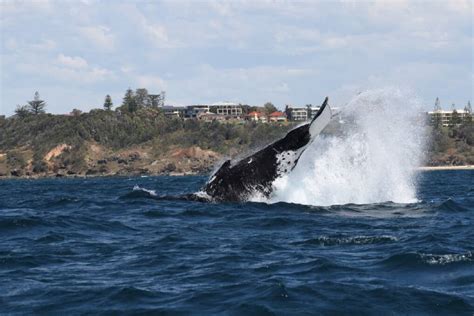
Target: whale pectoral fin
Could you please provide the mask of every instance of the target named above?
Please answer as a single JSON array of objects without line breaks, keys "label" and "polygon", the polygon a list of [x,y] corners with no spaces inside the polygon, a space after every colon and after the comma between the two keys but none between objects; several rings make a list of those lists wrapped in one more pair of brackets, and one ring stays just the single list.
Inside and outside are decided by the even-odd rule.
[{"label": "whale pectoral fin", "polygon": [[330,107],[328,104],[328,97],[326,97],[318,112],[312,120],[310,124],[309,131],[312,139],[318,135],[329,123],[332,117],[332,115]]}]

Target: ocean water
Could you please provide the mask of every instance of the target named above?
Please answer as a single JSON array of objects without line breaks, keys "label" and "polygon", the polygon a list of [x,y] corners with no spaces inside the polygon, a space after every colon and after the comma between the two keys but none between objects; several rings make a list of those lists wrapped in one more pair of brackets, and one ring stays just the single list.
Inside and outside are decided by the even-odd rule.
[{"label": "ocean water", "polygon": [[0,180],[0,314],[158,314],[302,315],[325,314],[408,314],[473,315],[474,308],[474,171],[430,171],[418,176],[417,202],[406,204],[391,203],[331,205],[322,207],[288,203],[229,203],[215,204],[158,198],[163,195],[177,195],[196,191],[206,182],[206,177],[176,177]]}]

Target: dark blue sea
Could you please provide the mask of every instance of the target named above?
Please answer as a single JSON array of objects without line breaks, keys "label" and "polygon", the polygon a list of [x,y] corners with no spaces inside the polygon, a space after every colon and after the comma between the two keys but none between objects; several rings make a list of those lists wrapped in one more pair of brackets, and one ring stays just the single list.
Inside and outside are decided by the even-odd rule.
[{"label": "dark blue sea", "polygon": [[[409,204],[388,203],[323,207],[281,203],[269,205],[263,203],[217,204],[157,198],[163,195],[175,195],[197,191],[206,182],[206,177],[92,178],[80,179],[0,180],[0,314],[26,314],[65,315],[88,314],[308,315],[320,314],[373,315],[474,315],[474,171],[431,171],[420,174],[418,193],[419,203]],[[156,195],[141,189],[156,191]]]}]

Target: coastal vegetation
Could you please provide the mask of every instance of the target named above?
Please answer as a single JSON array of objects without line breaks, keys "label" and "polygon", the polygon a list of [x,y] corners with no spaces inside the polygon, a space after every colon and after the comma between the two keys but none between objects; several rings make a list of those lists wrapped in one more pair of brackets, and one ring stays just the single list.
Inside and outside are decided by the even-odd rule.
[{"label": "coastal vegetation", "polygon": [[[184,173],[188,172],[199,173],[209,172],[220,160],[253,150],[283,135],[298,123],[294,122],[263,123],[243,120],[217,121],[208,121],[167,117],[159,105],[163,103],[164,94],[150,98],[146,89],[127,89],[122,104],[114,109],[110,95],[105,97],[103,109],[94,109],[87,113],[76,110],[67,115],[55,115],[46,113],[46,104],[37,93],[27,105],[17,107],[16,114],[8,118],[0,118],[0,176],[19,176],[125,174],[141,174]],[[446,165],[474,165],[474,127],[471,120],[459,121],[458,117],[453,114],[453,122],[447,126],[440,124],[432,124],[429,129],[430,141],[426,156],[426,163],[431,166]],[[269,114],[275,110],[274,104],[266,103],[262,108],[250,108]],[[330,129],[329,134],[338,131]]]},{"label": "coastal vegetation", "polygon": [[462,165],[474,165],[474,124],[471,122],[464,122],[466,123],[446,127],[440,126],[430,127],[429,131],[430,139],[429,148],[427,154],[427,164],[431,166]]},{"label": "coastal vegetation", "polygon": [[[185,172],[192,168],[194,172],[205,172],[212,168],[216,161],[225,156],[232,156],[258,147],[285,134],[292,124],[263,124],[254,122],[226,123],[215,121],[186,120],[166,117],[158,107],[132,107],[134,111],[116,111],[96,109],[86,113],[75,113],[68,115],[37,114],[17,115],[0,121],[0,175],[6,176],[13,175],[73,174],[126,173],[139,171],[141,173],[160,173],[172,171]],[[181,158],[172,156],[180,149],[195,148]],[[197,153],[204,154],[205,158],[192,156]],[[148,169],[153,162],[156,168]],[[192,164],[186,164],[189,159]],[[183,164],[181,168],[176,164]]]}]

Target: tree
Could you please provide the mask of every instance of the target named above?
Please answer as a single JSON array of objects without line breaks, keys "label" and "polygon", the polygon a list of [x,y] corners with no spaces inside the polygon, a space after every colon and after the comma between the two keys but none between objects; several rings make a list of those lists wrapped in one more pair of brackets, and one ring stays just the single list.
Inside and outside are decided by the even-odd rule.
[{"label": "tree", "polygon": [[434,110],[435,111],[439,111],[441,110],[440,101],[438,97],[437,97],[435,101]]},{"label": "tree", "polygon": [[110,111],[112,109],[113,103],[111,98],[110,95],[107,94],[105,98],[104,104],[103,106],[105,110]]},{"label": "tree", "polygon": [[30,111],[28,105],[17,105],[15,112],[16,116],[22,119],[30,115]]},{"label": "tree", "polygon": [[470,125],[472,122],[472,109],[470,101],[468,101],[468,102],[464,109],[466,111],[463,124],[464,122],[466,125]]},{"label": "tree", "polygon": [[160,93],[159,102],[159,106],[162,107],[165,105],[166,93],[165,91],[161,91]]},{"label": "tree", "polygon": [[459,125],[461,122],[461,117],[460,117],[458,112],[454,109],[452,112],[451,121],[450,119],[449,125],[452,127]]},{"label": "tree", "polygon": [[271,102],[267,102],[264,104],[264,108],[265,114],[269,115],[274,112],[278,110],[276,108]]},{"label": "tree", "polygon": [[307,119],[310,120],[313,118],[313,114],[312,109],[313,105],[311,104],[306,104],[307,114]]},{"label": "tree", "polygon": [[40,96],[38,92],[35,92],[34,99],[35,100],[29,101],[28,102],[29,106],[29,110],[32,114],[36,115],[40,114],[45,113],[45,108],[46,104],[45,101],[40,99]]},{"label": "tree", "polygon": [[285,104],[285,113],[288,119],[288,120],[292,120],[292,111],[291,107],[287,104],[286,106]]},{"label": "tree", "polygon": [[78,109],[74,109],[71,111],[71,115],[76,116],[80,116],[82,113],[82,111]]},{"label": "tree", "polygon": [[138,88],[140,89],[136,89],[135,94],[135,99],[137,106],[137,107],[141,108],[151,106],[151,101],[149,97],[147,89],[143,88]]},{"label": "tree", "polygon": [[467,113],[472,114],[472,109],[470,101],[468,101],[468,102],[464,109]]},{"label": "tree", "polygon": [[150,106],[154,108],[157,108],[159,106],[160,96],[159,94],[150,94],[148,95],[150,102]]},{"label": "tree", "polygon": [[132,113],[136,111],[137,109],[137,105],[135,100],[135,96],[133,90],[130,88],[129,87],[126,91],[125,96],[124,96],[122,105],[124,109]]}]

